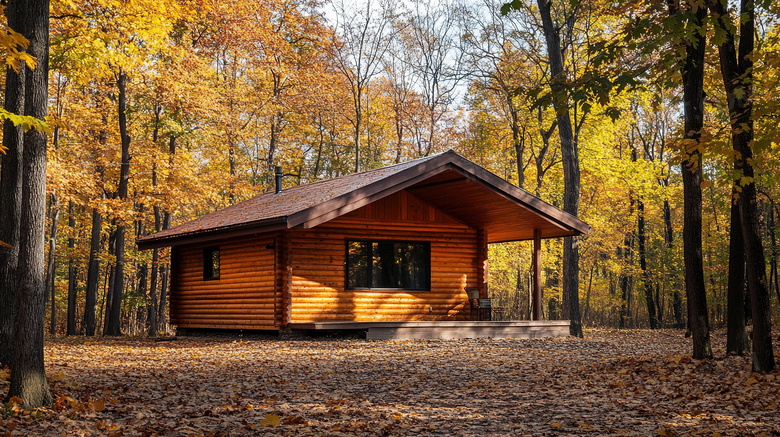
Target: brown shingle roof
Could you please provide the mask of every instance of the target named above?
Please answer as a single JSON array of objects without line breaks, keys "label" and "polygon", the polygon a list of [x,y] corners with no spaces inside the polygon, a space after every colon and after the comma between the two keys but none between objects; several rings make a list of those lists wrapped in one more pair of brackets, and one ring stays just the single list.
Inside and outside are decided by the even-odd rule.
[{"label": "brown shingle roof", "polygon": [[320,224],[386,196],[404,189],[412,189],[414,194],[445,212],[475,227],[488,230],[490,242],[506,241],[532,238],[534,228],[543,229],[543,238],[587,233],[590,227],[578,219],[546,203],[450,150],[442,153],[398,164],[286,189],[278,193],[265,193],[183,224],[136,240],[140,249],[182,244],[234,233],[266,232],[297,227],[309,228]]},{"label": "brown shingle roof", "polygon": [[440,155],[433,155],[406,162],[326,180],[284,189],[278,193],[265,193],[174,227],[137,239],[140,248],[148,245],[168,240],[184,236],[217,231],[255,224],[259,226],[266,224],[270,225],[286,221],[285,218],[295,213],[300,212],[328,201],[431,159]]}]

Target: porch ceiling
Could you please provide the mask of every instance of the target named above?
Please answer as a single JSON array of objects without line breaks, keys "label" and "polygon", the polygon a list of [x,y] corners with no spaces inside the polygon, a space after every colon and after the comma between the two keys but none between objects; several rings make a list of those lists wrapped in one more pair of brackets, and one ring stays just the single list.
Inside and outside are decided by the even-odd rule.
[{"label": "porch ceiling", "polygon": [[527,195],[530,199],[523,199],[530,205],[526,207],[502,192],[483,182],[466,176],[462,173],[454,170],[447,170],[408,188],[409,192],[444,212],[475,228],[486,230],[489,243],[510,241],[529,240],[534,238],[534,229],[540,229],[542,238],[560,237],[580,234],[576,230],[561,225],[557,222],[532,209],[537,198]]}]

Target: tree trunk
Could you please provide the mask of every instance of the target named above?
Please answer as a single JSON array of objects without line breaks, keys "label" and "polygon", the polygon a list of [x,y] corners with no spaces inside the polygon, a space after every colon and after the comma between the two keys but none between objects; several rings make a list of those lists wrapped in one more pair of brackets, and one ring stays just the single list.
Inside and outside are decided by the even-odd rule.
[{"label": "tree trunk", "polygon": [[49,241],[49,256],[47,266],[45,283],[48,291],[46,292],[50,297],[50,335],[56,335],[56,291],[55,286],[56,242],[58,227],[58,221],[60,213],[59,208],[59,202],[56,193],[52,193],[51,200],[52,222]]},{"label": "tree trunk", "polygon": [[150,281],[149,298],[149,303],[147,306],[147,317],[149,321],[149,336],[156,336],[158,329],[157,314],[158,310],[157,293],[157,289],[159,265],[159,249],[156,247],[153,251],[152,260],[152,268]]},{"label": "tree trunk", "polygon": [[167,328],[167,323],[165,313],[167,302],[168,282],[169,270],[169,266],[165,266],[162,268],[161,279],[160,302],[158,309],[158,322],[161,327]]},{"label": "tree trunk", "polygon": [[644,203],[640,199],[637,204],[638,214],[638,245],[640,261],[640,268],[642,271],[649,321],[650,329],[656,329],[658,326],[656,316],[656,304],[654,300],[653,289],[653,282],[649,270],[647,269],[646,252],[645,220]]},{"label": "tree trunk", "polygon": [[719,49],[721,71],[728,102],[732,129],[732,142],[735,153],[735,167],[741,171],[741,176],[750,182],[742,186],[739,201],[740,218],[745,250],[746,271],[752,311],[753,327],[753,371],[771,372],[775,366],[771,335],[771,305],[766,274],[766,264],[760,227],[760,217],[757,202],[757,194],[752,163],[753,122],[752,117],[752,92],[755,12],[752,0],[741,0],[739,51],[738,55],[735,46],[735,36],[730,26],[732,22],[725,3],[715,0],[710,4],[718,26],[725,31],[726,37]]},{"label": "tree trunk", "polygon": [[522,131],[518,119],[518,110],[515,108],[513,99],[515,94],[509,92],[506,96],[508,108],[511,118],[511,129],[514,148],[517,162],[516,161],[518,180],[518,187],[524,188],[525,180],[524,170],[525,134],[524,128]]},{"label": "tree trunk", "polygon": [[74,258],[75,244],[75,223],[73,202],[71,199],[68,204],[68,223],[70,234],[68,237],[68,295],[67,318],[67,326],[66,335],[76,335],[76,274],[76,270]]},{"label": "tree trunk", "polygon": [[[15,288],[19,246],[19,234],[21,199],[24,129],[20,126],[14,126],[10,120],[5,120],[3,128],[3,146],[7,149],[4,155],[0,154],[2,165],[0,169],[0,240],[9,246],[0,245],[0,367],[11,364],[13,353],[13,334],[15,327],[16,299]],[[24,114],[24,81],[26,68],[20,67],[18,74],[13,68],[7,67],[5,89],[5,98],[4,109],[15,114]],[[9,27],[18,32],[23,32],[23,3],[11,0],[6,8],[6,13]]]},{"label": "tree trunk", "polygon": [[[630,303],[631,299],[630,274],[633,256],[632,249],[633,251],[634,233],[632,228],[624,236],[623,247],[622,245],[623,271],[620,278],[621,298],[621,310],[619,324],[619,328],[629,328],[631,323],[630,314]],[[635,200],[633,191],[629,190],[629,217],[633,217]],[[637,157],[636,149],[631,148],[631,161],[636,163]]]},{"label": "tree trunk", "polygon": [[734,353],[741,355],[749,351],[749,343],[745,327],[746,323],[745,314],[745,269],[744,246],[738,201],[736,185],[732,191],[731,222],[729,256],[728,288],[727,295],[727,353]]},{"label": "tree trunk", "polygon": [[779,302],[780,304],[780,290],[778,276],[778,264],[777,259],[778,252],[775,228],[775,205],[774,201],[770,199],[771,205],[769,213],[768,232],[770,236],[770,241],[771,247],[770,251],[771,255],[770,264],[770,295],[773,287]]},{"label": "tree trunk", "polygon": [[99,255],[101,244],[101,236],[102,218],[97,208],[92,208],[92,224],[89,262],[87,276],[84,317],[83,322],[84,335],[91,336],[95,335],[96,325],[96,307],[100,276],[100,262]]},{"label": "tree trunk", "polygon": [[[673,289],[672,296],[672,311],[675,323],[674,327],[678,329],[682,329],[685,323],[683,319],[682,304],[682,297],[678,287],[676,274],[673,273],[671,280]],[[665,242],[665,246],[668,252],[668,256],[672,257],[673,239],[673,230],[671,216],[671,208],[668,200],[665,200],[663,204],[663,211],[665,230],[664,234]]]},{"label": "tree trunk", "polygon": [[[537,0],[545,37],[550,66],[551,90],[554,97],[554,107],[557,113],[558,131],[561,144],[562,159],[564,178],[564,189],[563,210],[576,217],[579,209],[580,174],[578,152],[578,147],[575,141],[568,109],[569,102],[564,83],[565,77],[560,39],[551,17],[551,3],[547,0]],[[563,295],[564,317],[568,317],[570,321],[570,334],[579,337],[583,336],[581,323],[579,303],[579,262],[578,237],[565,237],[563,252]]]},{"label": "tree trunk", "polygon": [[585,302],[582,319],[583,319],[583,322],[588,320],[590,306],[589,306],[592,287],[593,276],[596,269],[596,263],[595,261],[591,267],[589,276],[588,287],[586,293]]},{"label": "tree trunk", "polygon": [[[44,267],[45,244],[46,160],[47,137],[45,133],[32,129],[24,134],[22,199],[20,222],[18,268],[17,287],[18,301],[14,339],[14,349],[13,366],[8,397],[18,396],[27,410],[51,404],[52,399],[45,373],[43,350],[43,339],[45,300]],[[44,120],[47,114],[48,92],[49,40],[49,0],[28,0],[17,13],[23,14],[25,22],[23,35],[30,41],[27,52],[37,60],[35,70],[28,70],[25,75],[25,115]],[[17,2],[11,2],[15,8]]]},{"label": "tree trunk", "polygon": [[[685,152],[681,166],[683,183],[684,217],[683,243],[685,266],[685,282],[689,313],[689,323],[693,338],[693,359],[707,359],[712,358],[702,254],[702,156],[700,145],[704,119],[704,99],[703,86],[706,37],[697,31],[691,31],[691,40],[684,43],[686,56],[682,68],[684,110]],[[688,15],[689,25],[694,29],[703,28],[707,12],[705,7],[699,7]]]},{"label": "tree trunk", "polygon": [[[155,336],[158,330],[157,317],[158,304],[157,301],[157,288],[159,265],[159,248],[153,249],[151,275],[149,289],[149,298],[147,306],[147,317],[149,321],[149,336]],[[155,231],[159,232],[161,225],[161,212],[159,206],[154,205]],[[153,174],[153,185],[157,186],[157,176],[155,171]]]},{"label": "tree trunk", "polygon": [[[120,217],[114,220],[116,224],[115,239],[115,250],[116,260],[113,285],[112,283],[110,304],[107,308],[108,316],[103,335],[114,336],[121,336],[121,311],[122,293],[124,286],[125,240],[125,230],[126,226]],[[118,188],[115,196],[122,200],[127,199],[128,192],[130,161],[129,149],[130,145],[130,138],[128,134],[126,114],[126,86],[127,74],[121,69],[116,80],[119,93],[118,104],[119,127],[121,140],[122,158]]]},{"label": "tree trunk", "polygon": [[[360,136],[362,125],[362,104],[363,103],[359,103],[355,105],[356,113],[355,121],[354,125],[355,131],[354,135],[355,155],[355,173],[359,172],[360,168]],[[356,99],[359,102],[362,98],[360,92],[358,92]]]}]

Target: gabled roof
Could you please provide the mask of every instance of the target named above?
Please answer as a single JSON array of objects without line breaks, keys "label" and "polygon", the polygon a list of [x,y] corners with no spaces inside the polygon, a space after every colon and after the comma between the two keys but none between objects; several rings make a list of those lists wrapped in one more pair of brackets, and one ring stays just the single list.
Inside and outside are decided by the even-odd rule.
[{"label": "gabled roof", "polygon": [[543,238],[577,235],[589,232],[590,228],[587,224],[515,186],[450,150],[442,153],[394,165],[285,189],[278,193],[265,193],[183,224],[136,240],[140,249],[168,246],[215,240],[228,237],[297,228],[311,228],[402,190],[406,190],[444,212],[477,229],[486,229],[489,243],[497,242],[532,239],[534,228],[541,230]]}]

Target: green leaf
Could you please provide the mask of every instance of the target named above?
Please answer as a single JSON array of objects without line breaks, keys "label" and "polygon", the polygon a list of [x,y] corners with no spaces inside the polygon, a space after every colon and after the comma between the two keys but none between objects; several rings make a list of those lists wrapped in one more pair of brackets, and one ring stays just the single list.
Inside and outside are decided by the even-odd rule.
[{"label": "green leaf", "polygon": [[4,109],[0,108],[0,121],[9,120],[16,126],[22,126],[25,132],[29,131],[31,128],[47,134],[51,134],[52,130],[45,121],[29,116],[21,116],[10,112]]}]

